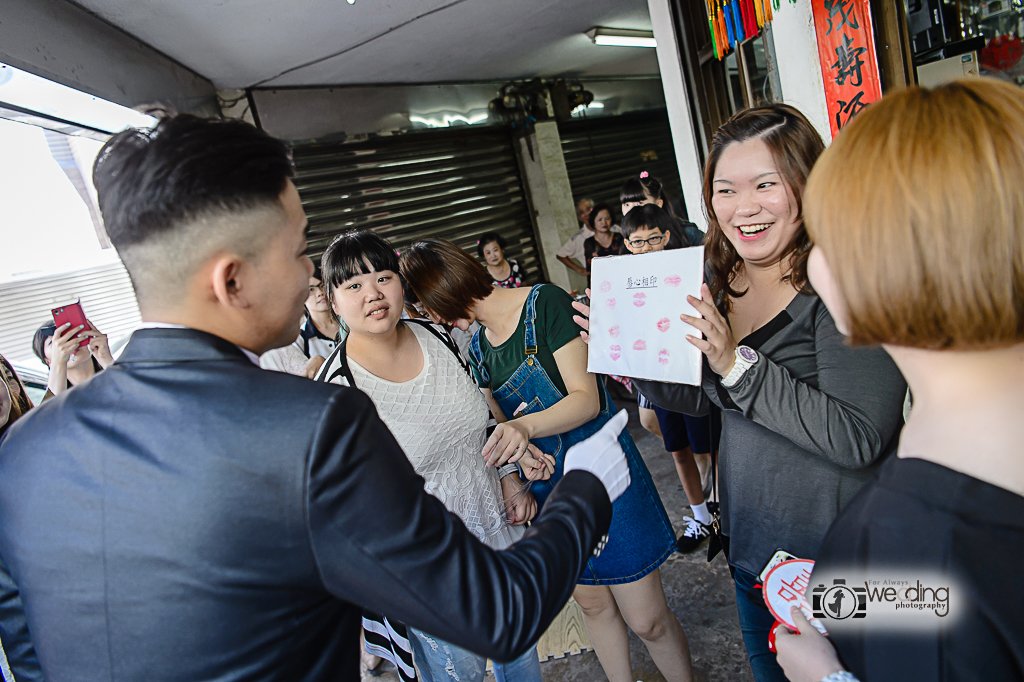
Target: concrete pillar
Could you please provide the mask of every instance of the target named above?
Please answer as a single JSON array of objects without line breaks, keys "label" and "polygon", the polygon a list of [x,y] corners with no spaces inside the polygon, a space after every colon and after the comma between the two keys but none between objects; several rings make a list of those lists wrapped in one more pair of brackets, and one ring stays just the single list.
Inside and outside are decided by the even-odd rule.
[{"label": "concrete pillar", "polygon": [[561,246],[579,230],[572,194],[556,122],[547,121],[536,123],[533,134],[518,140],[517,149],[524,182],[534,211],[536,238],[546,279],[568,291],[575,289],[582,293],[586,280],[570,270],[557,260],[556,255]]},{"label": "concrete pillar", "polygon": [[676,33],[669,0],[647,0],[657,46],[656,50],[682,189],[690,220],[706,231],[707,227],[703,209],[702,188],[702,166],[685,84],[683,76],[681,43]]}]

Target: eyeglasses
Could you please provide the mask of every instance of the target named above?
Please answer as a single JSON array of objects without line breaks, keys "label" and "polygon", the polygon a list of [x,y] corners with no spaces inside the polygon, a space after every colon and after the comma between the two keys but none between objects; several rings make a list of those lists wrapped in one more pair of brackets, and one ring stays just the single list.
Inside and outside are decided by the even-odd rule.
[{"label": "eyeglasses", "polygon": [[315,290],[319,290],[322,292],[326,293],[325,285],[321,283],[317,285],[313,285],[309,287],[309,293],[312,294]]},{"label": "eyeglasses", "polygon": [[636,248],[640,248],[647,244],[653,246],[657,246],[665,239],[664,235],[657,235],[659,236],[654,236],[647,239],[632,239],[628,240],[630,245]]}]

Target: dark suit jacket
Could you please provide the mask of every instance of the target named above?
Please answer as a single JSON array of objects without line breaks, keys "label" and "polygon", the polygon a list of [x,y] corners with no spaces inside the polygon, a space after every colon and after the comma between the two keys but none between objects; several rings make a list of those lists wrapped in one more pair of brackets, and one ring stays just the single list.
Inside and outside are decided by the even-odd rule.
[{"label": "dark suit jacket", "polygon": [[601,482],[589,472],[572,472],[564,478],[525,537],[510,550],[496,553],[482,545],[428,493],[367,397],[358,391],[257,368],[234,344],[193,330],[150,329],[137,332],[117,362],[89,382],[49,401],[13,427],[0,444],[0,553],[23,596],[29,631],[48,680],[357,680],[360,604],[499,661],[515,658],[536,641],[570,595],[585,562],[610,523],[611,505]]}]

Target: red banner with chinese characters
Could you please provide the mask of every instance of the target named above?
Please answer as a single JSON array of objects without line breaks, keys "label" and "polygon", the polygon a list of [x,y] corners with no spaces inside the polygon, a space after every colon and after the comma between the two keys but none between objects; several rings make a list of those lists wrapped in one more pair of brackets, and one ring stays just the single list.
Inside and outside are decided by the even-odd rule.
[{"label": "red banner with chinese characters", "polygon": [[881,98],[880,78],[874,42],[869,0],[812,0],[812,4],[820,62],[833,137],[861,110],[869,104]]}]

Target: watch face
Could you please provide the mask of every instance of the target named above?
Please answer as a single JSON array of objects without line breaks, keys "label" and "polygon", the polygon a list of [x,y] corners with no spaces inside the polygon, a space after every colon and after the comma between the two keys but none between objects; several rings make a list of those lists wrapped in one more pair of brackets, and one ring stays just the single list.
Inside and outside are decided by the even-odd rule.
[{"label": "watch face", "polygon": [[753,363],[757,361],[758,357],[757,353],[752,349],[748,347],[744,346],[740,346],[738,350],[740,355],[743,360]]}]

